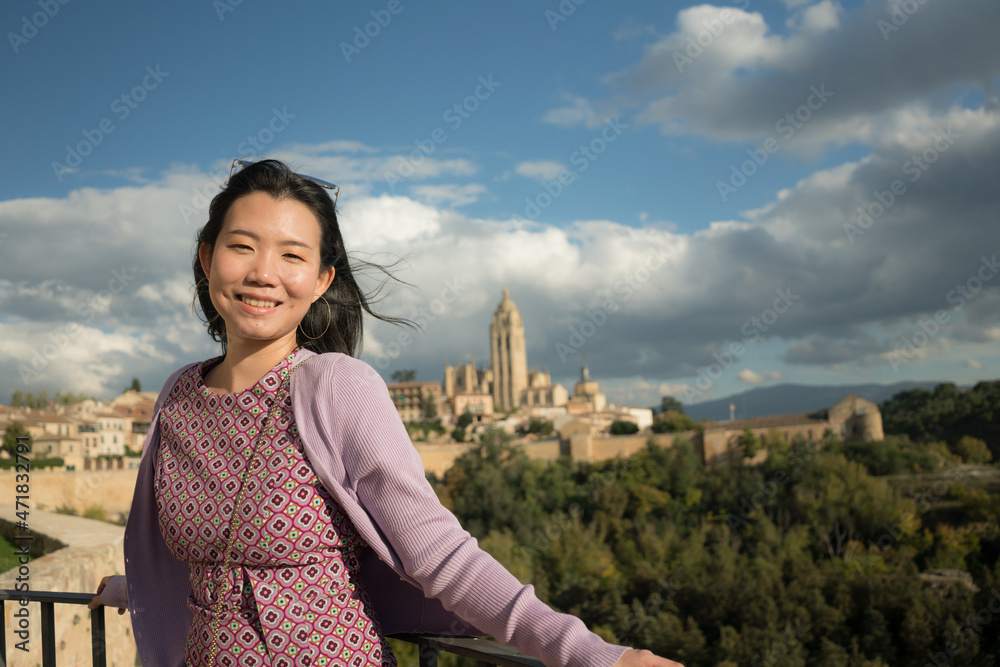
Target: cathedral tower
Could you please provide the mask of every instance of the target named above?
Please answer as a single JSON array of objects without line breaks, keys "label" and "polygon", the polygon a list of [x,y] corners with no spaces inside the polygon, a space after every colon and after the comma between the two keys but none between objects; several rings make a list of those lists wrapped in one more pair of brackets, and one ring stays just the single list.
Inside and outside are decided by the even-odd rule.
[{"label": "cathedral tower", "polygon": [[505,286],[500,304],[494,313],[490,327],[491,351],[490,365],[493,377],[493,397],[495,409],[500,410],[515,409],[520,406],[522,393],[528,386],[527,373],[526,347],[523,321],[517,308],[509,296],[508,290]]}]

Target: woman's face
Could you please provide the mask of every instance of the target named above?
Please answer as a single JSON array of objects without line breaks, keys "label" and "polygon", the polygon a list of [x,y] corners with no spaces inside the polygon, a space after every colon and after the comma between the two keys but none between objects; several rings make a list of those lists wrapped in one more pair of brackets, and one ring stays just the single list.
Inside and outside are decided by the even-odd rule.
[{"label": "woman's face", "polygon": [[[268,194],[258,192],[237,199],[231,206],[225,218],[214,248],[203,244],[199,249],[199,258],[209,282],[209,292],[212,302],[225,322],[229,348],[248,340],[264,342],[287,338],[291,349],[295,345],[296,329],[310,307],[328,288],[334,277],[334,269],[320,270],[321,227],[318,220],[307,206],[293,199],[276,200]],[[306,332],[311,336],[319,332]]]}]

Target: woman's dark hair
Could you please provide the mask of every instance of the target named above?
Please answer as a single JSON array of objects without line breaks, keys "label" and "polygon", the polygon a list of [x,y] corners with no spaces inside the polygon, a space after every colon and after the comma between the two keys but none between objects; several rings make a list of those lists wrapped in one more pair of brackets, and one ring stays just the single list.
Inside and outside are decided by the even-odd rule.
[{"label": "woman's dark hair", "polygon": [[[210,205],[208,221],[198,232],[193,266],[196,294],[206,319],[209,334],[226,349],[226,325],[211,301],[207,278],[199,260],[198,249],[205,243],[213,250],[227,214],[234,202],[243,197],[261,191],[278,200],[292,199],[306,205],[319,221],[321,229],[320,265],[323,272],[334,266],[334,279],[322,298],[314,302],[296,330],[297,344],[318,353],[338,352],[352,356],[361,354],[364,312],[380,320],[396,324],[413,325],[408,320],[380,315],[371,309],[372,296],[364,293],[358,285],[340,232],[334,203],[323,188],[307,178],[295,173],[280,161],[268,159],[257,162],[234,174],[221,192],[214,197]],[[312,339],[303,334],[303,329],[311,336],[321,333],[328,322],[326,305],[323,299],[330,304],[329,325],[321,337]],[[392,279],[386,268],[362,261],[366,267],[375,267]]]}]

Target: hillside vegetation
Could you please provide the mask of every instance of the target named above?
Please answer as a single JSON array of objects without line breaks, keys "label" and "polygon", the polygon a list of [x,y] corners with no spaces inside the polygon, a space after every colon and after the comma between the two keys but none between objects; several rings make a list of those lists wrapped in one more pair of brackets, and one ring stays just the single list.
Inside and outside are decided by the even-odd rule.
[{"label": "hillside vegetation", "polygon": [[[650,649],[692,667],[751,665],[823,666],[994,665],[1000,658],[1000,495],[970,482],[996,466],[966,462],[956,448],[963,437],[992,438],[991,426],[980,412],[997,401],[996,386],[989,385],[964,398],[943,387],[933,392],[909,392],[883,406],[887,432],[905,422],[911,430],[880,443],[843,442],[832,437],[816,444],[764,438],[768,459],[757,467],[738,461],[723,467],[704,468],[690,443],[681,440],[671,450],[651,446],[630,458],[597,464],[575,464],[565,459],[546,464],[530,460],[499,431],[490,432],[434,485],[440,497],[487,550],[556,609],[576,614],[607,640]],[[893,485],[900,477],[930,475],[935,483],[901,490]],[[959,411],[970,405],[968,427],[938,403],[947,400]],[[918,407],[917,417],[908,416],[901,402]]]}]

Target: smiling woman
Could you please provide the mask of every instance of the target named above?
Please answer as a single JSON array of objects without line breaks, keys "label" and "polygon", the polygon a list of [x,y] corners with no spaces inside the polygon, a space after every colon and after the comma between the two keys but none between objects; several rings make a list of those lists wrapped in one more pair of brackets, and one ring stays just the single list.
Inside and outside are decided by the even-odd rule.
[{"label": "smiling woman", "polygon": [[316,218],[307,206],[293,199],[277,200],[267,193],[259,192],[240,198],[230,207],[214,246],[203,242],[199,248],[199,262],[207,278],[209,298],[226,330],[227,358],[206,377],[206,386],[231,392],[239,389],[223,386],[219,379],[232,376],[243,389],[260,378],[250,368],[247,382],[240,383],[234,371],[242,360],[255,356],[268,349],[275,350],[263,358],[264,363],[276,356],[283,356],[297,347],[299,334],[314,341],[329,330],[329,322],[319,334],[308,334],[298,326],[320,298],[332,318],[332,310],[323,296],[336,276],[335,266],[321,267],[321,228]]},{"label": "smiling woman", "polygon": [[398,632],[490,635],[552,665],[582,667],[677,667],[679,663],[604,642],[573,616],[554,612],[489,556],[438,501],[381,378],[370,366],[352,357],[360,347],[363,311],[388,321],[399,321],[373,313],[354,279],[331,200],[321,186],[269,159],[238,172],[211,204],[209,221],[199,233],[194,269],[197,292],[211,335],[223,345],[223,356],[183,367],[169,378],[159,396],[143,452],[124,542],[126,574],[105,577],[90,605],[129,608],[142,665],[308,665],[395,666],[395,658],[384,636]]}]

